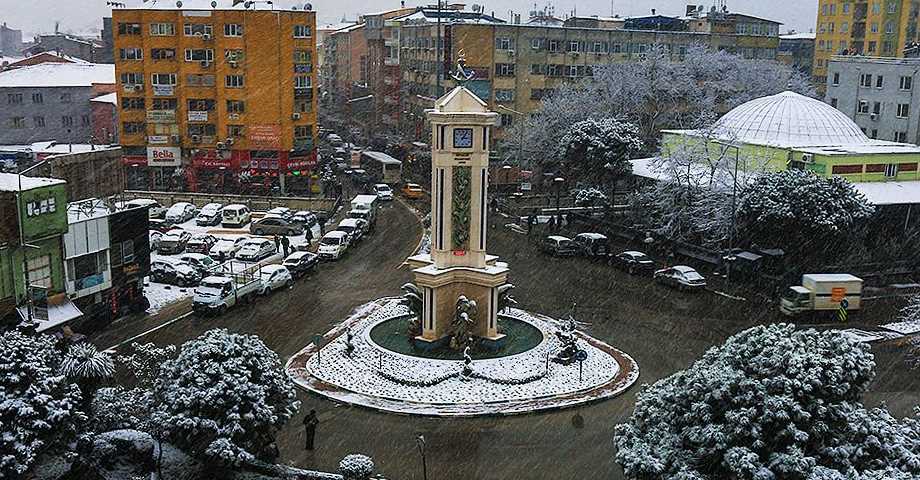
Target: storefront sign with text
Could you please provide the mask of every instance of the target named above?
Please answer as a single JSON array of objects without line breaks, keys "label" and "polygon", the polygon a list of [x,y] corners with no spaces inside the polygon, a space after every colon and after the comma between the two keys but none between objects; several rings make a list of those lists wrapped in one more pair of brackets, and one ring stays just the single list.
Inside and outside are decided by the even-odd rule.
[{"label": "storefront sign with text", "polygon": [[171,167],[177,167],[181,165],[181,148],[177,147],[147,147],[147,160],[148,166]]}]

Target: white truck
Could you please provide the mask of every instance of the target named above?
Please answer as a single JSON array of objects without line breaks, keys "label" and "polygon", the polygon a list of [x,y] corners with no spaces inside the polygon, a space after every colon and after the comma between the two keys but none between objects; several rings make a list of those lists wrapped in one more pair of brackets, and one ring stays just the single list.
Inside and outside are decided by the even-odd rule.
[{"label": "white truck", "polygon": [[351,210],[349,211],[347,216],[351,218],[359,218],[368,222],[370,231],[375,230],[376,223],[378,199],[376,195],[357,195],[351,202]]},{"label": "white truck", "polygon": [[791,286],[781,298],[780,309],[783,314],[789,316],[796,316],[808,312],[830,312],[845,308],[848,312],[861,309],[861,296],[863,280],[850,274],[804,274],[802,278],[802,284],[797,286]]},{"label": "white truck", "polygon": [[204,278],[194,291],[193,302],[193,310],[198,313],[211,313],[220,314],[240,303],[246,303],[258,294],[262,284],[259,273],[260,266],[256,265],[241,269],[235,273],[232,268],[233,262],[221,266],[225,269],[220,273]]}]

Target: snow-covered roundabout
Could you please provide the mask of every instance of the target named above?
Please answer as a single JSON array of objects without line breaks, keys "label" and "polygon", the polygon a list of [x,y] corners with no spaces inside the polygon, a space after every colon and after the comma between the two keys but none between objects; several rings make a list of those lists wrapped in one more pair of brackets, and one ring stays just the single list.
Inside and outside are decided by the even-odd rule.
[{"label": "snow-covered roundabout", "polygon": [[[397,299],[389,298],[372,302],[357,309],[354,315],[326,334],[319,350],[312,344],[292,356],[285,368],[299,387],[336,401],[396,413],[436,416],[467,416],[520,414],[569,407],[619,395],[635,382],[639,373],[637,364],[629,355],[578,331],[577,344],[587,355],[582,364],[563,365],[548,360],[564,346],[556,334],[560,327],[555,320],[513,308],[506,316],[528,323],[542,331],[543,339],[536,347],[515,355],[472,361],[469,373],[464,374],[464,361],[431,359],[400,354],[379,345],[370,338],[370,330],[379,323],[411,314]],[[348,332],[352,333],[351,353],[349,349]]]}]

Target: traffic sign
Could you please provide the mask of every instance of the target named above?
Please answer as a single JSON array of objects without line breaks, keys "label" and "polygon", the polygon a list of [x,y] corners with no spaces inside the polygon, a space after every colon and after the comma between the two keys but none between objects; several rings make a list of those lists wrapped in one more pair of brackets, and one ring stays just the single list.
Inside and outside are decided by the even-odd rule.
[{"label": "traffic sign", "polygon": [[587,352],[584,350],[578,350],[576,353],[575,358],[577,361],[582,362],[586,360],[587,358]]},{"label": "traffic sign", "polygon": [[312,338],[312,343],[317,347],[321,347],[324,340],[324,336],[320,334],[314,334]]},{"label": "traffic sign", "polygon": [[849,303],[847,299],[845,298],[841,300],[840,301],[840,308],[845,309],[847,309],[849,305]]}]

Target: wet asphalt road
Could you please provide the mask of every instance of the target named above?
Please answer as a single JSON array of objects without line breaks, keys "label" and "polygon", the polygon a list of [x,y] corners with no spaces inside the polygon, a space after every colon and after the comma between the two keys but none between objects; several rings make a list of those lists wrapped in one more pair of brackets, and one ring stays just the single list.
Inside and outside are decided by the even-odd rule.
[{"label": "wet asphalt road", "polygon": [[[649,279],[632,276],[581,258],[556,259],[541,255],[527,237],[502,228],[503,219],[490,217],[489,250],[510,264],[515,297],[524,309],[555,316],[567,315],[573,301],[578,302],[578,319],[588,324],[588,332],[634,356],[642,373],[638,383],[621,397],[574,409],[525,416],[443,420],[378,413],[357,407],[339,406],[321,398],[300,392],[304,413],[315,407],[320,416],[316,452],[304,452],[300,417],[294,418],[278,437],[283,462],[307,468],[334,470],[342,456],[359,451],[373,457],[381,473],[393,479],[422,479],[421,458],[414,439],[420,434],[426,437],[429,479],[494,479],[539,478],[564,479],[622,478],[622,472],[613,460],[612,429],[630,415],[641,383],[651,383],[688,365],[710,347],[720,343],[735,332],[755,324],[781,320],[774,309],[730,299],[707,292],[688,294],[656,285]],[[348,253],[341,261],[321,265],[318,271],[298,282],[294,288],[231,311],[222,317],[200,318],[193,315],[144,337],[143,341],[178,344],[214,327],[258,335],[285,360],[308,343],[312,334],[321,333],[348,316],[355,307],[382,296],[398,295],[401,284],[412,279],[407,268],[397,268],[415,247],[421,234],[418,219],[395,201],[382,209],[376,234]],[[908,415],[920,397],[920,379],[903,364],[903,348],[891,343],[875,347],[880,374],[866,400],[872,406],[885,400],[897,415]],[[107,347],[160,324],[189,308],[180,304],[157,317],[123,322],[92,339],[99,345]],[[865,320],[878,324],[867,310]]]}]

